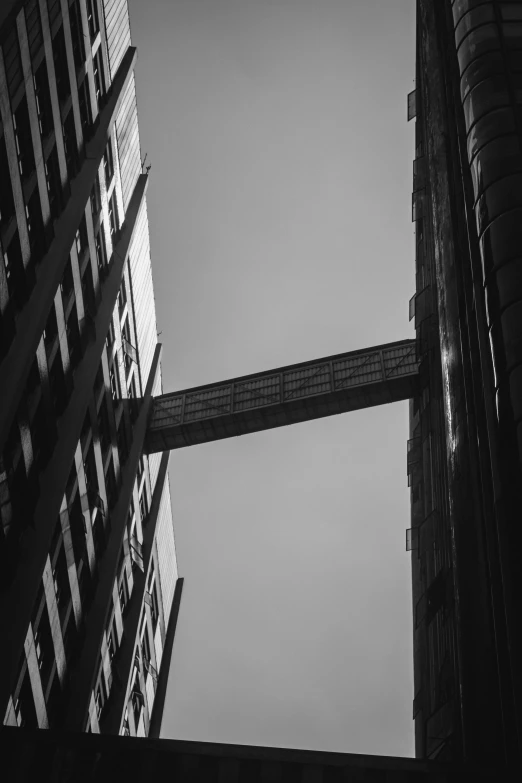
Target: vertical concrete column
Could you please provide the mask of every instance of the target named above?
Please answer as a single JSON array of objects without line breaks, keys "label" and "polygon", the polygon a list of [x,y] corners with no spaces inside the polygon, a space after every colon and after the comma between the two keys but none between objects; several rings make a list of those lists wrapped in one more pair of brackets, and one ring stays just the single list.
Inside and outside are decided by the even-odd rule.
[{"label": "vertical concrete column", "polygon": [[45,169],[45,164],[40,133],[32,68],[25,17],[25,12],[23,7],[16,19],[21,56],[31,133],[35,162],[42,215],[44,226],[48,226],[50,219],[50,208]]},{"label": "vertical concrete column", "polygon": [[18,163],[18,155],[16,146],[15,135],[4,62],[3,53],[0,47],[0,115],[2,122],[14,202],[17,225],[24,267],[28,265],[30,258],[30,244],[22,185]]},{"label": "vertical concrete column", "polygon": [[83,458],[81,450],[81,443],[78,441],[74,456],[74,460],[78,477],[78,491],[85,523],[85,530],[87,549],[89,560],[90,573],[94,573],[96,565],[96,559],[92,527],[91,509],[89,507],[87,493],[87,489],[83,464]]},{"label": "vertical concrete column", "polygon": [[71,369],[69,351],[66,329],[66,322],[61,289],[59,286],[54,297],[54,302],[58,333],[60,351],[64,374],[65,376],[70,378]]},{"label": "vertical concrete column", "polygon": [[63,684],[66,670],[66,660],[61,625],[54,584],[52,569],[49,557],[47,559],[42,578],[47,608],[51,630],[53,644],[57,667],[57,673],[61,684]]},{"label": "vertical concrete column", "polygon": [[27,661],[28,673],[30,680],[39,729],[49,729],[46,707],[35,646],[32,624],[30,622],[24,644],[24,648]]},{"label": "vertical concrete column", "polygon": [[83,148],[83,138],[77,83],[71,32],[68,0],[61,0],[60,4],[62,13],[64,35],[65,41],[71,90],[72,108],[74,119],[78,151]]},{"label": "vertical concrete column", "polygon": [[65,496],[60,510],[60,521],[68,573],[69,584],[71,592],[73,611],[75,619],[76,627],[80,627],[82,616],[82,609],[77,569],[70,528],[70,524],[67,506]]},{"label": "vertical concrete column", "polygon": [[77,314],[79,323],[84,317],[84,312],[83,293],[81,283],[81,275],[79,265],[79,258],[75,241],[71,247],[70,258],[74,286]]},{"label": "vertical concrete column", "polygon": [[63,138],[61,117],[56,82],[52,45],[52,37],[49,22],[47,0],[38,0],[44,45],[45,59],[48,76],[55,138],[62,188],[66,186],[68,176]]}]

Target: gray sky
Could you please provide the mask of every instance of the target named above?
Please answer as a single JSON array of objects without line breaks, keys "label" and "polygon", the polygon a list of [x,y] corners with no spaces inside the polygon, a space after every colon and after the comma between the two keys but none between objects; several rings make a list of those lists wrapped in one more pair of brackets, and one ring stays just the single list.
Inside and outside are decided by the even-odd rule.
[{"label": "gray sky", "polygon": [[[414,86],[414,0],[130,0],[132,34],[138,49],[137,83],[142,149],[152,166],[148,198],[152,254],[165,390],[174,390],[412,336],[407,302],[414,289],[414,259],[411,217],[411,175],[414,150],[413,127],[406,122],[406,95]],[[405,550],[405,530],[409,525],[409,496],[406,477],[407,402],[173,452],[170,472],[179,566],[185,585],[167,697],[163,736],[184,739],[394,755],[413,755],[410,559]]]}]

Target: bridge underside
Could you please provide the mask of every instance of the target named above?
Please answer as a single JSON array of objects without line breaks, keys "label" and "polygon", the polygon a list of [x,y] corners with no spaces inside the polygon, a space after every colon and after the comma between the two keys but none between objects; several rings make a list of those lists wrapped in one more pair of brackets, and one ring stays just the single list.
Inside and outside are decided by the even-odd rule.
[{"label": "bridge underside", "polygon": [[325,358],[165,395],[154,398],[144,449],[146,453],[160,452],[278,427],[309,420],[411,398],[417,393],[418,365],[414,340],[407,340]]}]

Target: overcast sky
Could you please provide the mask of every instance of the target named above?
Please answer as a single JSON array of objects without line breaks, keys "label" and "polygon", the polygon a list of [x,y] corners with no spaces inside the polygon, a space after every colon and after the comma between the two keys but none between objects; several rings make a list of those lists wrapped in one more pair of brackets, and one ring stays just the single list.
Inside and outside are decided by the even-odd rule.
[{"label": "overcast sky", "polygon": [[[154,281],[166,392],[412,336],[407,303],[415,288],[411,197],[413,126],[406,123],[406,95],[414,86],[414,0],[130,0],[132,35],[138,49],[137,82],[142,151],[152,165],[148,199]],[[166,701],[163,736],[184,739],[394,755],[413,755],[412,621],[409,553],[405,553],[405,529],[409,527],[409,496],[406,473],[407,409],[406,402],[173,452],[170,473],[179,566],[185,584]]]}]

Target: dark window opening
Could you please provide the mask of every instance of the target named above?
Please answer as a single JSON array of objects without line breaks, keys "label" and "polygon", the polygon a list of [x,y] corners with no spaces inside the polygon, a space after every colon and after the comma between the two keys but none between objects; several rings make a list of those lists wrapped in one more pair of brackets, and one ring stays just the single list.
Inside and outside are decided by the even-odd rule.
[{"label": "dark window opening", "polygon": [[59,217],[64,205],[64,200],[62,191],[58,157],[55,145],[45,161],[45,167],[46,181],[49,199],[51,216],[55,219]]},{"label": "dark window opening", "polygon": [[80,164],[80,159],[78,151],[75,127],[73,113],[69,112],[63,126],[63,132],[65,153],[68,171],[71,178],[77,174]]},{"label": "dark window opening", "polygon": [[36,654],[44,691],[46,690],[55,660],[53,641],[47,608],[44,602],[43,608],[37,628],[34,631],[34,641]]},{"label": "dark window opening", "polygon": [[144,624],[144,628],[142,629],[141,648],[142,657],[145,667],[148,668],[150,664],[151,660],[151,652],[147,625],[145,620]]},{"label": "dark window opening", "polygon": [[69,13],[72,41],[74,60],[77,72],[85,61],[85,54],[84,37],[80,10],[78,0],[76,0],[69,6]]},{"label": "dark window opening", "polygon": [[148,507],[147,496],[144,488],[140,496],[139,502],[140,510],[140,516],[143,524],[146,520],[148,515]]},{"label": "dark window opening", "polygon": [[86,76],[78,87],[79,106],[80,112],[80,117],[84,138],[89,139],[92,134],[92,117],[87,77]]},{"label": "dark window opening", "polygon": [[61,287],[64,310],[65,312],[68,308],[68,304],[71,297],[74,293],[74,280],[70,256],[66,263],[61,283]]},{"label": "dark window opening", "polygon": [[120,389],[119,378],[115,362],[112,362],[109,369],[110,383],[112,396],[114,400],[119,400],[121,397],[121,393]]},{"label": "dark window opening", "polygon": [[91,264],[87,264],[82,277],[82,292],[86,317],[91,320],[94,325],[94,319],[96,308],[96,301]]},{"label": "dark window opening", "polygon": [[114,165],[111,140],[109,140],[106,146],[103,158],[105,174],[106,184],[108,190],[111,181],[114,174]]},{"label": "dark window opening", "polygon": [[36,103],[40,132],[43,138],[47,137],[54,129],[51,98],[50,93],[47,67],[44,59],[34,74],[34,83]]},{"label": "dark window opening", "polygon": [[102,206],[99,176],[97,172],[95,181],[91,191],[90,198],[92,214],[93,218],[93,222],[96,223],[101,211]]},{"label": "dark window opening", "polygon": [[27,178],[35,169],[35,163],[29,116],[26,97],[24,95],[17,108],[13,113],[13,122],[19,170],[22,178]]},{"label": "dark window opening", "polygon": [[108,467],[106,478],[107,498],[109,506],[112,509],[115,505],[117,500],[118,494],[118,485],[115,472],[113,460],[111,459],[110,463]]},{"label": "dark window opening", "polygon": [[107,265],[107,256],[103,226],[101,224],[99,230],[95,238],[95,243],[97,262],[99,273],[103,277],[105,273]]},{"label": "dark window opening", "polygon": [[87,0],[87,14],[89,29],[89,33],[92,42],[94,40],[99,30],[99,23],[97,3],[96,0]]},{"label": "dark window opening", "polygon": [[118,209],[117,206],[116,195],[114,191],[108,203],[109,219],[110,231],[113,242],[116,241],[119,229]]},{"label": "dark window opening", "polygon": [[122,614],[123,614],[129,600],[128,580],[127,579],[126,569],[124,567],[123,570],[121,580],[119,586],[119,593],[120,605]]},{"label": "dark window opening", "polygon": [[83,214],[77,231],[75,239],[76,247],[79,259],[87,252],[88,248],[88,240],[87,227],[86,223],[85,214]]},{"label": "dark window opening", "polygon": [[57,417],[61,415],[65,409],[68,399],[68,395],[66,381],[61,357],[58,353],[53,363],[49,373],[49,378],[51,391],[51,395],[55,411]]},{"label": "dark window opening", "polygon": [[156,629],[159,618],[159,607],[157,591],[156,583],[154,582],[151,592],[151,614],[153,630],[154,632]]},{"label": "dark window opening", "polygon": [[71,93],[65,40],[63,26],[60,27],[53,40],[53,55],[58,96],[61,104],[64,105],[70,97]]},{"label": "dark window opening", "polygon": [[55,306],[53,303],[48,316],[43,334],[44,340],[44,344],[46,349],[48,360],[49,360],[54,343],[58,335],[58,327]]},{"label": "dark window opening", "polygon": [[101,47],[99,47],[96,54],[93,59],[93,70],[95,89],[97,103],[99,108],[103,105],[103,101],[106,91],[105,80]]},{"label": "dark window opening", "polygon": [[107,640],[108,651],[111,662],[113,661],[116,655],[118,648],[118,639],[117,635],[116,622],[115,618],[113,618]]},{"label": "dark window opening", "polygon": [[35,188],[26,206],[26,214],[28,231],[31,250],[31,257],[36,263],[40,261],[45,253],[46,245],[46,239],[40,200],[38,188]]},{"label": "dark window opening", "polygon": [[100,719],[103,709],[107,700],[107,693],[103,674],[103,670],[100,674],[97,686],[95,690],[95,702],[97,714],[98,719]]},{"label": "dark window opening", "polygon": [[4,135],[0,136],[0,181],[3,185],[0,189],[0,227],[6,227],[15,214],[15,208],[9,167]]},{"label": "dark window opening", "polygon": [[19,308],[26,302],[31,286],[24,267],[20,241],[18,231],[15,232],[7,249],[4,249],[3,259],[9,294]]},{"label": "dark window opening", "polygon": [[120,459],[121,462],[126,463],[129,453],[129,441],[124,417],[122,415],[119,425],[117,433],[117,442]]},{"label": "dark window opening", "polygon": [[66,557],[63,540],[59,548],[59,552],[52,570],[53,577],[53,581],[60,619],[62,630],[63,628],[66,614],[71,598],[71,594]]},{"label": "dark window opening", "polygon": [[105,461],[106,453],[111,445],[111,437],[108,412],[106,399],[104,398],[100,407],[98,418],[98,425],[100,440],[104,463]]},{"label": "dark window opening", "polygon": [[74,303],[66,323],[66,331],[71,364],[74,368],[78,365],[81,359],[82,352],[79,326],[77,314],[76,303]]}]

